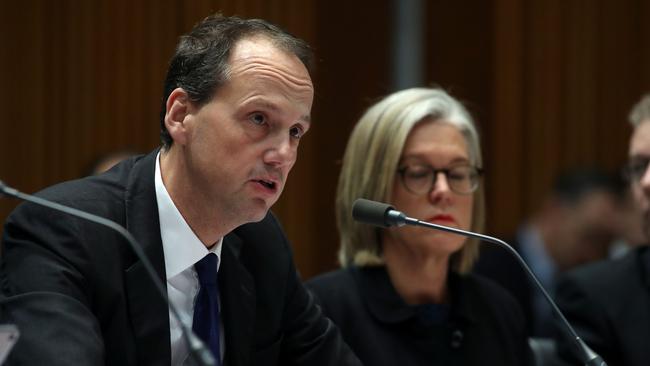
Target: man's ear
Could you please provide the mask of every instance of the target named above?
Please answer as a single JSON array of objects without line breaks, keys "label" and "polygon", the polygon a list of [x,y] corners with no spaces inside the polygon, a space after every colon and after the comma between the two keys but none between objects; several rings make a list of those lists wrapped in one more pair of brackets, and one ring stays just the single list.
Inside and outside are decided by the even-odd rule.
[{"label": "man's ear", "polygon": [[187,132],[186,117],[191,113],[192,105],[189,96],[185,90],[181,88],[175,88],[170,94],[167,100],[166,105],[165,124],[166,128],[173,140],[175,144],[185,145],[187,141]]}]

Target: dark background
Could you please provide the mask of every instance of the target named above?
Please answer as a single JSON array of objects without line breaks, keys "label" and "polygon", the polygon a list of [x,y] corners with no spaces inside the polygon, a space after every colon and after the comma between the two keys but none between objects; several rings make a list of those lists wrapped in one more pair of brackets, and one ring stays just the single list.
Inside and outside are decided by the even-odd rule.
[{"label": "dark background", "polygon": [[[281,200],[274,207],[294,245],[298,267],[306,278],[336,266],[337,237],[333,202],[340,161],[350,130],[365,108],[380,97],[394,91],[391,58],[395,8],[392,1],[245,0],[235,1],[132,0],[64,1],[0,1],[0,179],[27,193],[80,176],[89,162],[101,154],[125,147],[146,153],[158,145],[158,118],[163,76],[178,36],[188,31],[193,24],[214,11],[246,17],[261,17],[274,22],[314,45],[318,61],[314,79],[316,90],[312,130],[301,144],[300,156]],[[467,104],[480,123],[485,161],[488,208],[487,233],[506,237],[537,207],[557,172],[578,165],[598,165],[614,172],[625,160],[630,130],[626,120],[629,109],[650,86],[650,2],[642,0],[459,0],[451,1],[422,1],[424,85],[441,85]],[[0,220],[4,220],[17,201],[0,199]]]}]

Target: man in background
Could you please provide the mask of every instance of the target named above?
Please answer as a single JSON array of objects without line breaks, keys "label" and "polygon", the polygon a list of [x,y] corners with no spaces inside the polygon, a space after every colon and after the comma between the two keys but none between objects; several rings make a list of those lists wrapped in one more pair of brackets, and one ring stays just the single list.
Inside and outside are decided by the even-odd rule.
[{"label": "man in background", "polygon": [[[581,338],[611,366],[621,365],[632,366],[648,365],[650,361],[650,348],[647,343],[650,338],[650,249],[646,246],[639,246],[629,251],[624,257],[587,266],[568,273],[558,284],[557,295],[557,303]],[[634,128],[629,147],[629,161],[626,167],[626,175],[628,179],[642,219],[643,230],[647,240],[650,236],[650,171],[649,167],[650,157],[650,95],[646,95],[631,111],[630,122]],[[562,356],[568,360],[573,361],[573,343],[568,341],[562,331],[564,328],[560,325],[557,342]]]},{"label": "man in background", "polygon": [[[598,169],[581,168],[565,172],[556,178],[552,191],[544,200],[540,209],[531,216],[527,223],[520,227],[514,240],[508,241],[518,252],[526,262],[548,292],[553,296],[558,276],[562,273],[578,266],[607,258],[610,246],[617,234],[618,225],[615,218],[620,211],[622,200],[622,184],[615,178]],[[528,321],[530,336],[550,338],[554,333],[552,308],[541,292],[531,282],[527,275],[513,256],[501,248],[495,247],[484,247],[474,271],[493,279],[512,293],[521,304]]]},{"label": "man in background", "polygon": [[139,155],[141,154],[136,153],[129,149],[119,149],[98,156],[87,164],[82,176],[95,175],[103,173],[107,171],[120,162],[131,156]]}]

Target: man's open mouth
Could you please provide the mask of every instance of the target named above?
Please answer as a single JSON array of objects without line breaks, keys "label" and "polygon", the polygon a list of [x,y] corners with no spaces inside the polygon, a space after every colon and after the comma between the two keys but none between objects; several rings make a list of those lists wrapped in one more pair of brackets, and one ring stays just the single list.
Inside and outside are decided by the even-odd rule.
[{"label": "man's open mouth", "polygon": [[276,186],[275,182],[263,180],[256,180],[265,187],[269,189],[270,189],[274,190]]}]

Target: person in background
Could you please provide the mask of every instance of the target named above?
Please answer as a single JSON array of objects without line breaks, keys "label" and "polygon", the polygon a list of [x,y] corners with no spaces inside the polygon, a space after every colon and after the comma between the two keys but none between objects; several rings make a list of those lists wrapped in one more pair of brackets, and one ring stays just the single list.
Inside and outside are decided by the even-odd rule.
[{"label": "person in background", "polygon": [[[507,240],[523,258],[551,296],[555,293],[557,278],[561,273],[584,264],[608,258],[611,244],[618,235],[619,225],[618,215],[622,212],[623,196],[623,184],[615,177],[599,169],[593,168],[575,168],[561,174],[556,177],[552,190],[543,201],[541,206],[518,231],[514,240]],[[535,287],[521,266],[511,254],[499,247],[487,246],[482,249],[481,256],[475,267],[475,272],[493,279],[510,291],[521,304],[529,324],[528,334],[535,337],[551,338],[554,332],[552,308],[539,289]]]},{"label": "person in background", "polygon": [[[307,44],[264,20],[227,17],[218,14],[206,18],[180,39],[166,75],[160,124],[162,147],[144,156],[129,157],[106,173],[60,184],[40,192],[38,196],[110,219],[127,228],[140,244],[161,282],[166,283],[166,299],[158,293],[142,262],[122,238],[106,228],[29,203],[18,206],[5,223],[0,271],[0,321],[19,326],[21,335],[8,361],[10,365],[194,365],[182,333],[181,322],[203,340],[218,365],[243,366],[249,365],[316,366],[360,365],[358,360],[342,340],[337,328],[323,315],[299,279],[286,236],[269,210],[279,197],[297,157],[300,140],[309,129],[314,89],[309,72],[312,55]],[[171,314],[171,305],[178,309],[180,320]]]},{"label": "person in background", "polygon": [[[579,268],[566,274],[560,281],[557,288],[557,303],[581,338],[611,366],[647,366],[650,362],[650,348],[647,343],[650,338],[650,250],[646,244],[630,250],[624,257],[614,260],[604,261]],[[633,129],[629,147],[629,160],[625,171],[641,216],[643,231],[647,241],[650,236],[650,124],[650,94],[643,97],[632,109],[630,119]],[[573,355],[572,342],[567,342],[565,333],[561,331],[556,334],[560,355],[568,361],[575,362]]]},{"label": "person in background", "polygon": [[400,227],[380,229],[355,222],[351,215],[352,203],[358,198],[387,202],[408,215],[431,222],[468,230],[481,231],[484,220],[484,194],[481,178],[483,172],[478,132],[471,117],[462,104],[442,90],[434,88],[413,88],[392,93],[368,109],[354,128],[346,148],[338,184],[336,210],[341,245],[339,255],[342,269],[316,277],[307,282],[308,288],[315,294],[325,314],[340,327],[344,338],[364,364],[377,366],[414,365],[524,365],[529,359],[523,314],[513,297],[494,282],[469,273],[478,254],[478,243],[458,235],[417,227]]},{"label": "person in background", "polygon": [[97,175],[103,173],[107,171],[120,162],[124,160],[129,157],[139,155],[141,155],[129,149],[120,149],[104,154],[100,155],[91,161],[84,170],[83,176],[93,175]]}]

